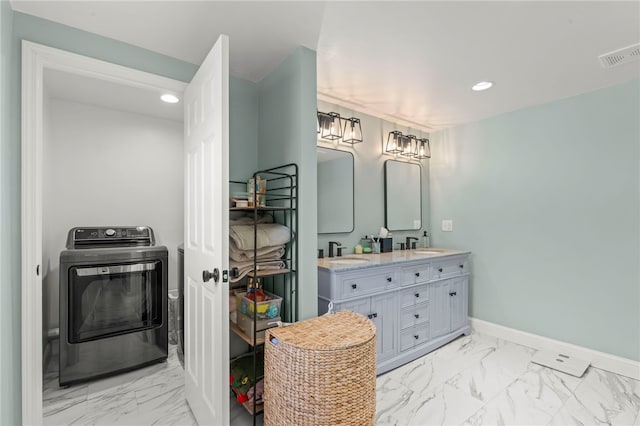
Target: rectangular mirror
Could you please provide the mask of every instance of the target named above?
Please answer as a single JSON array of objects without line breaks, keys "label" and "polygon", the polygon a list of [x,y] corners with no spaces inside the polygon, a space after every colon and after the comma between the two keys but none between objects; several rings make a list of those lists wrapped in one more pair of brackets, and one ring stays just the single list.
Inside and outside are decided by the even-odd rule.
[{"label": "rectangular mirror", "polygon": [[354,229],[354,156],[349,152],[320,147],[317,147],[317,178],[318,234],[337,233],[351,233]]},{"label": "rectangular mirror", "polygon": [[412,230],[417,230],[421,228],[421,192],[421,166],[415,163],[411,163],[392,160],[387,160],[384,165],[385,185],[385,226],[389,231]]}]

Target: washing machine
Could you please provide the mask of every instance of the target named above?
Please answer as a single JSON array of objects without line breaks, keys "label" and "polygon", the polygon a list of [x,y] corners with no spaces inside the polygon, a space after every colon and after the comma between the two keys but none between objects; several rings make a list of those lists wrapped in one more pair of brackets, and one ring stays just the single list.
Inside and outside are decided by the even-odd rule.
[{"label": "washing machine", "polygon": [[156,245],[153,231],[149,226],[114,227],[76,227],[69,231],[65,250],[60,255],[60,337],[59,382],[61,386],[124,372],[167,359],[168,351],[168,272],[168,252],[166,247]]}]

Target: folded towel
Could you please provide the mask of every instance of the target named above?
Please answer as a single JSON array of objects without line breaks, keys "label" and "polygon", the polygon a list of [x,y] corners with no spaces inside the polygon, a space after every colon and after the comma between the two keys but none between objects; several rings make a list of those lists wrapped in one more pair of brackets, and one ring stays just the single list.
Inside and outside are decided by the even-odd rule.
[{"label": "folded towel", "polygon": [[[230,269],[237,268],[237,276],[229,278],[231,282],[236,282],[240,280],[250,272],[253,271],[254,264],[252,260],[248,262],[230,262],[229,265]],[[256,266],[257,270],[271,270],[284,269],[286,265],[284,261],[278,260],[271,261],[267,261],[259,263]]]},{"label": "folded towel", "polygon": [[[260,248],[256,250],[256,260],[268,260],[279,259],[283,257],[285,253],[285,248],[283,244],[278,246]],[[254,257],[254,250],[243,250],[239,249],[234,240],[230,239],[229,252],[230,259],[237,262],[252,261]]]},{"label": "folded towel", "polygon": [[[259,224],[255,226],[256,234],[255,247],[259,248],[283,245],[289,242],[291,238],[292,232],[289,228],[283,225],[275,223],[268,224]],[[254,225],[230,225],[229,235],[230,239],[234,241],[237,247],[242,250],[254,250]]]}]

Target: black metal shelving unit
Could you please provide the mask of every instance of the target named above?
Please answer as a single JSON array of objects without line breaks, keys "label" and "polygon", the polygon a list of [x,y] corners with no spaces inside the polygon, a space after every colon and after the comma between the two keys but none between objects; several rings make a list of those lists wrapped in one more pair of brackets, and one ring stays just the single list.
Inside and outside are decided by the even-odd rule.
[{"label": "black metal shelving unit", "polygon": [[[267,180],[267,186],[266,193],[260,194],[253,192],[253,205],[248,207],[230,207],[230,212],[244,212],[253,214],[254,238],[253,268],[246,278],[239,281],[240,285],[230,289],[246,288],[246,280],[250,278],[256,282],[256,278],[260,278],[261,288],[281,297],[280,317],[283,322],[295,322],[298,318],[297,268],[298,254],[297,234],[298,228],[298,168],[296,164],[292,163],[281,166],[257,171],[252,176],[255,182],[258,177]],[[258,219],[265,214],[273,215],[274,222],[287,226],[290,231],[290,240],[285,247],[285,253],[281,260],[286,266],[282,269],[260,269],[260,263],[257,259],[257,227]],[[253,298],[253,336],[247,336],[238,325],[230,321],[230,330],[244,340],[248,345],[253,357],[254,386],[257,367],[257,356],[263,350],[264,338],[257,338],[257,298]],[[256,425],[256,416],[263,412],[263,404],[257,404],[254,397],[253,403],[246,402],[242,404],[253,417],[253,424]],[[247,181],[229,181],[232,188],[247,184]],[[264,205],[259,205],[260,196],[264,196],[265,201]],[[234,271],[230,271],[233,278]],[[239,311],[237,315],[242,315]]]}]

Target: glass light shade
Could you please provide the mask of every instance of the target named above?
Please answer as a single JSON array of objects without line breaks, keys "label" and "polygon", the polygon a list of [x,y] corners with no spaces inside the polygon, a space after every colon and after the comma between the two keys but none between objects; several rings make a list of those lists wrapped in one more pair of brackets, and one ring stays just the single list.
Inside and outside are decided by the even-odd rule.
[{"label": "glass light shade", "polygon": [[415,157],[417,150],[417,138],[413,135],[404,135],[402,138],[402,152],[399,154],[406,157]]},{"label": "glass light shade", "polygon": [[396,130],[389,133],[387,144],[384,152],[391,153],[397,153],[402,152],[401,143],[402,133]]},{"label": "glass light shade", "polygon": [[345,120],[345,122],[342,139],[344,143],[354,144],[363,142],[360,119],[353,117]]},{"label": "glass light shade", "polygon": [[321,138],[329,140],[333,140],[338,139],[342,137],[342,132],[340,115],[337,113],[331,112],[325,115],[324,124],[323,126],[321,122]]},{"label": "glass light shade", "polygon": [[425,138],[422,138],[417,141],[417,151],[415,157],[419,159],[427,158],[431,158],[430,146],[429,139]]}]

